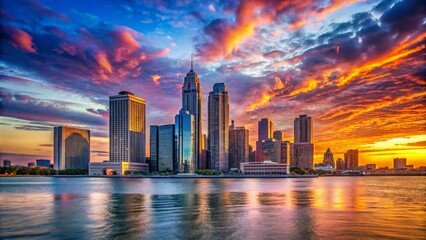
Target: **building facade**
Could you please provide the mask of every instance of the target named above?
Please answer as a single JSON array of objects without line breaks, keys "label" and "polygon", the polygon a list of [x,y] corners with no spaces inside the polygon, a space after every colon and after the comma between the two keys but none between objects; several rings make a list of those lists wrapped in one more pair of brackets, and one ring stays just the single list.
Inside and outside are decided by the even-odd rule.
[{"label": "building facade", "polygon": [[44,159],[37,159],[36,162],[36,166],[49,167],[50,167],[50,160]]},{"label": "building facade", "polygon": [[191,173],[198,169],[196,169],[195,154],[194,150],[195,146],[195,119],[193,115],[189,113],[186,109],[181,109],[178,115],[175,116],[175,130],[176,152],[176,159],[174,168],[176,172],[185,173]]},{"label": "building facade", "polygon": [[294,143],[292,146],[291,167],[300,167],[306,169],[313,169],[314,165],[314,145],[312,144],[313,136],[313,123],[311,118],[306,115],[299,115],[299,117],[294,119]]},{"label": "building facade", "polygon": [[125,175],[130,174],[134,172],[139,172],[148,173],[149,171],[149,164],[145,163],[123,162],[112,162],[107,161],[103,162],[90,162],[89,167],[89,175],[95,176],[112,175]]},{"label": "building facade", "polygon": [[146,101],[143,99],[136,96],[132,92],[122,91],[117,95],[109,97],[110,118],[110,162],[131,162],[144,163],[145,159],[146,135]]},{"label": "building facade", "polygon": [[262,159],[264,159],[264,161],[269,161],[277,163],[288,164],[290,163],[290,142],[286,141],[279,141],[275,139],[271,138],[270,139],[262,141]]},{"label": "building facade", "polygon": [[194,153],[195,163],[194,169],[198,169],[199,161],[203,143],[202,142],[202,90],[199,78],[197,74],[193,69],[193,63],[191,59],[191,69],[187,74],[184,79],[184,83],[182,87],[182,108],[187,110],[191,114],[194,116],[195,128],[195,134],[194,132],[195,140],[195,146],[193,149]]},{"label": "building facade", "polygon": [[245,129],[245,127],[235,127],[233,119],[231,125],[229,128],[229,169],[240,169],[240,163],[249,162],[249,130]]},{"label": "building facade", "polygon": [[343,159],[339,158],[336,160],[336,170],[340,171],[345,170],[346,166],[345,165],[345,161]]},{"label": "building facade", "polygon": [[208,107],[208,145],[210,154],[211,168],[215,170],[224,171],[229,171],[229,161],[228,157],[229,151],[229,102],[228,91],[224,83],[215,83],[213,87],[213,91],[209,92]]},{"label": "building facade", "polygon": [[294,143],[312,143],[313,139],[312,140],[313,130],[313,126],[312,119],[306,115],[300,115],[299,117],[294,120]]},{"label": "building facade", "polygon": [[273,132],[273,138],[278,141],[284,141],[284,131],[281,130],[277,130]]},{"label": "building facade", "polygon": [[150,164],[150,172],[165,171],[175,171],[176,152],[175,129],[175,124],[169,124],[167,125],[160,125],[162,126],[152,125],[150,127],[150,151],[151,155]]},{"label": "building facade", "polygon": [[56,170],[75,169],[81,169],[88,170],[90,159],[90,131],[88,130],[73,128],[71,127],[59,126],[54,128],[54,167]]},{"label": "building facade", "polygon": [[262,141],[265,141],[269,139],[273,138],[274,126],[274,124],[270,119],[266,118],[262,118],[258,123],[258,138],[256,142],[256,150],[255,159],[258,163],[263,161],[262,155],[263,157],[262,145]]},{"label": "building facade", "polygon": [[345,168],[346,169],[354,169],[358,168],[359,164],[359,154],[358,149],[352,150],[353,149],[349,150],[344,154]]},{"label": "building facade", "polygon": [[268,161],[263,161],[265,162],[254,162],[242,163],[241,166],[241,170],[242,174],[247,175],[284,175],[289,174],[289,165],[287,164],[281,164]]},{"label": "building facade", "polygon": [[324,156],[323,163],[331,166],[334,168],[335,168],[335,165],[333,153],[331,151],[329,147],[326,152],[325,151]]},{"label": "building facade", "polygon": [[405,169],[406,167],[406,158],[394,158],[394,168],[395,170],[400,169]]},{"label": "building facade", "polygon": [[6,159],[4,160],[3,161],[3,167],[11,167],[11,161]]}]

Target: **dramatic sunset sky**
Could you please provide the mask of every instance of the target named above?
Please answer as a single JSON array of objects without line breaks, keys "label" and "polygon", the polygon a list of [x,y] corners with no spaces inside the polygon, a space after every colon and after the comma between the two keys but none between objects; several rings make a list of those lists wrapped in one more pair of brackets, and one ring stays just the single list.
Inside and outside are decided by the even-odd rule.
[{"label": "dramatic sunset sky", "polygon": [[39,158],[53,159],[53,126],[66,125],[91,129],[91,161],[108,160],[108,97],[126,89],[147,100],[147,125],[172,123],[181,106],[181,88],[185,74],[190,70],[190,54],[194,54],[194,69],[199,74],[203,91],[203,128],[207,133],[207,96],[215,82],[224,82],[229,89],[230,117],[238,126],[245,125],[250,131],[250,142],[254,147],[257,134],[257,121],[267,116],[275,122],[275,129],[284,129],[286,139],[293,142],[293,120],[300,114],[312,115],[314,127],[315,162],[321,162],[328,146],[336,159],[349,149],[360,149],[360,164],[376,163],[380,166],[393,166],[393,157],[407,157],[407,164],[426,165],[426,13],[424,1],[420,0],[314,0],[292,1],[261,0],[245,1],[187,1],[183,0],[163,1],[130,0],[124,1],[65,0],[35,1],[6,1],[1,1],[0,47],[0,159],[11,159],[13,164],[25,164]]}]

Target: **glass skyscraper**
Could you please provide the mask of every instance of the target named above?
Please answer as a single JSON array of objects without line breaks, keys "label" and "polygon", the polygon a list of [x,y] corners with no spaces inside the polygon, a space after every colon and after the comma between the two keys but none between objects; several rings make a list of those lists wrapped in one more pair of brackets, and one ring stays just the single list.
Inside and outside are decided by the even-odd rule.
[{"label": "glass skyscraper", "polygon": [[177,170],[175,168],[176,149],[175,144],[175,124],[169,124],[167,125],[160,125],[162,126],[152,125],[150,127],[150,151],[151,155],[150,170],[152,172],[169,170],[173,171]]},{"label": "glass skyscraper", "polygon": [[90,131],[86,130],[62,126],[54,127],[54,168],[58,170],[73,169],[79,168],[80,169],[88,170],[89,166],[90,158]]},{"label": "glass skyscraper", "polygon": [[175,129],[176,151],[176,155],[175,170],[179,172],[192,173],[196,168],[194,152],[195,144],[195,125],[194,116],[187,111],[187,110],[182,108],[179,112],[179,114],[175,116]]}]

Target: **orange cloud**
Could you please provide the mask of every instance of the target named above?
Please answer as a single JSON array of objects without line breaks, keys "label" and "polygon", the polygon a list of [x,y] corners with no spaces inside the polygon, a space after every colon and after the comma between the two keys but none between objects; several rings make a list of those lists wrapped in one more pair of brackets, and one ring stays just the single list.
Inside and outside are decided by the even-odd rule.
[{"label": "orange cloud", "polygon": [[109,73],[112,73],[112,67],[107,57],[106,53],[102,52],[99,52],[96,56],[97,63],[98,63],[102,70],[99,72],[103,75],[105,71]]},{"label": "orange cloud", "polygon": [[157,75],[152,75],[151,77],[153,82],[155,86],[159,86],[160,82],[159,84],[159,78],[160,80],[161,76],[156,74]]},{"label": "orange cloud", "polygon": [[5,37],[7,42],[16,48],[19,48],[27,52],[32,53],[36,53],[36,47],[32,40],[32,36],[28,33],[20,29],[11,26],[5,25],[1,25],[1,30],[0,32],[2,32],[7,35]]}]

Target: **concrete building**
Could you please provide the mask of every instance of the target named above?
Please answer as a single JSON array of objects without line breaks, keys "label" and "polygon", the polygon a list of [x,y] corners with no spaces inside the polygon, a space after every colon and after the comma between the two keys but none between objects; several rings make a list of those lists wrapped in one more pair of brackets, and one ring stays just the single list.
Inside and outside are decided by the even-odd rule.
[{"label": "concrete building", "polygon": [[235,127],[233,119],[231,125],[229,128],[229,169],[240,169],[240,163],[249,162],[249,130],[245,129],[245,127]]},{"label": "concrete building", "polygon": [[394,158],[394,170],[403,169],[407,168],[406,167],[406,158]]},{"label": "concrete building", "polygon": [[336,170],[330,165],[325,163],[318,163],[320,164],[315,164],[314,166],[314,170],[317,171],[333,172]]},{"label": "concrete building", "polygon": [[145,163],[123,162],[112,162],[107,161],[103,162],[90,162],[89,167],[89,175],[95,176],[112,175],[124,175],[129,174],[133,172],[139,172],[148,173],[149,171],[149,164]]},{"label": "concrete building", "polygon": [[366,164],[365,166],[365,170],[368,171],[376,171],[376,164]]},{"label": "concrete building", "polygon": [[175,171],[176,153],[175,128],[175,124],[169,124],[167,125],[160,125],[162,126],[152,125],[150,127],[150,154],[151,152],[150,170],[151,172],[164,171],[168,170]]},{"label": "concrete building", "polygon": [[277,130],[273,132],[273,138],[278,141],[284,141],[284,131],[282,130]]},{"label": "concrete building", "polygon": [[36,167],[36,163],[34,162],[29,162],[27,166],[29,167],[27,168],[35,168]]},{"label": "concrete building", "polygon": [[270,119],[266,118],[262,118],[258,123],[258,139],[256,142],[256,155],[255,159],[258,163],[263,161],[262,155],[263,157],[262,145],[262,141],[265,141],[269,139],[273,138],[274,126],[274,124]]},{"label": "concrete building", "polygon": [[282,164],[276,163],[269,161],[265,161],[263,162],[253,162],[241,163],[240,165],[242,174],[247,175],[282,175],[289,174],[289,165],[287,164]]},{"label": "concrete building", "polygon": [[193,173],[196,168],[195,158],[194,154],[195,142],[195,120],[194,116],[184,109],[181,109],[178,115],[175,116],[175,132],[176,150],[176,154],[175,171],[182,173]]},{"label": "concrete building", "polygon": [[313,132],[313,126],[312,119],[306,115],[300,115],[299,118],[294,119],[294,143],[312,143],[313,139],[312,140]]},{"label": "concrete building", "polygon": [[11,161],[6,159],[4,160],[3,161],[3,167],[11,167]]},{"label": "concrete building", "polygon": [[301,115],[294,120],[294,143],[291,150],[292,152],[292,156],[291,167],[300,167],[306,169],[313,169],[314,165],[314,145],[312,144],[313,136],[313,123],[311,118],[306,115]]},{"label": "concrete building", "polygon": [[333,153],[331,151],[329,147],[326,152],[324,154],[323,163],[331,166],[334,168],[335,168],[335,165]]},{"label": "concrete building", "polygon": [[224,83],[215,83],[213,87],[213,91],[209,92],[208,107],[208,143],[210,155],[211,167],[212,169],[222,171],[228,171],[229,169],[229,122],[229,102],[228,91]]},{"label": "concrete building", "polygon": [[117,95],[109,97],[110,117],[110,162],[132,162],[143,163],[145,162],[146,132],[146,101],[143,99],[136,96],[132,92],[122,91]]},{"label": "concrete building", "polygon": [[36,162],[36,166],[49,167],[50,167],[51,162],[49,161],[51,160],[43,159],[37,159]]},{"label": "concrete building", "polygon": [[355,169],[359,167],[359,154],[358,149],[352,150],[353,149],[349,150],[344,154],[345,168],[346,169]]},{"label": "concrete building", "polygon": [[345,168],[345,163],[343,159],[339,158],[336,160],[336,170],[340,171],[345,170],[346,166]]},{"label": "concrete building", "polygon": [[81,169],[88,170],[90,159],[90,131],[88,130],[73,128],[71,127],[59,126],[54,128],[54,167],[56,170],[75,169]]},{"label": "concrete building", "polygon": [[280,141],[270,138],[272,139],[264,140],[262,142],[262,147],[261,145],[262,153],[262,159],[264,159],[264,161],[271,161],[276,163],[280,163],[289,164],[290,160],[290,142],[286,141]]},{"label": "concrete building", "polygon": [[199,161],[203,143],[202,142],[202,90],[199,78],[197,74],[193,69],[193,62],[191,58],[191,69],[187,74],[184,79],[184,83],[182,87],[182,108],[187,110],[191,114],[194,116],[195,128],[195,132],[194,134],[195,138],[194,142],[195,146],[193,149],[194,153],[195,163],[194,170],[198,169]]}]

